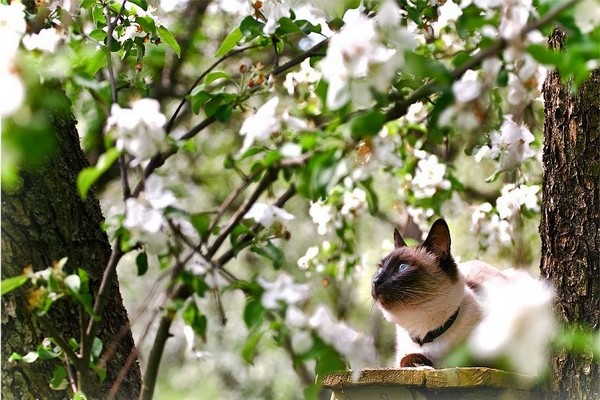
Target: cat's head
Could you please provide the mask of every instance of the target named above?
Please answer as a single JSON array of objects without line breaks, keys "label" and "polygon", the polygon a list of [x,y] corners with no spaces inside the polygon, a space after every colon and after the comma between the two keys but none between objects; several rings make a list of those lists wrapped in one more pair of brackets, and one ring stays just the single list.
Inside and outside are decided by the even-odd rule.
[{"label": "cat's head", "polygon": [[384,310],[391,311],[409,309],[438,299],[451,291],[459,279],[459,274],[457,266],[450,253],[450,234],[446,222],[442,219],[438,219],[432,226],[425,241],[417,247],[408,247],[396,228],[394,232],[395,249],[381,260],[372,281],[372,295],[374,299]]}]

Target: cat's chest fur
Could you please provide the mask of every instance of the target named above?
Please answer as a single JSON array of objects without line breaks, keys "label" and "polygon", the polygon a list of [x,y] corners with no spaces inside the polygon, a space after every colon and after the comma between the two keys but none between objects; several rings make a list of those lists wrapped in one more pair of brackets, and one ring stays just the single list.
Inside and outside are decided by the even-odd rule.
[{"label": "cat's chest fur", "polygon": [[[372,295],[387,320],[397,325],[397,363],[401,366],[412,366],[422,364],[435,365],[453,349],[465,340],[485,315],[486,310],[485,286],[490,282],[506,279],[502,273],[489,265],[479,261],[472,261],[460,264],[455,263],[450,253],[450,238],[447,224],[442,220],[438,220],[432,227],[428,237],[422,245],[417,247],[407,247],[397,230],[394,235],[396,249],[381,261],[372,283]],[[415,361],[415,355],[423,355]]]}]

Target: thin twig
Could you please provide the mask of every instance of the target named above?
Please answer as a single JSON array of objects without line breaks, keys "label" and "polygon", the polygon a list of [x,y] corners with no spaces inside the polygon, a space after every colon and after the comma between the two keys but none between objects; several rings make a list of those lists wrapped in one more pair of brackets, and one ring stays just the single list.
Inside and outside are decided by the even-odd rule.
[{"label": "thin twig", "polygon": [[[99,322],[107,302],[110,288],[115,278],[116,270],[117,265],[124,253],[121,249],[118,238],[114,245],[108,262],[104,272],[93,309],[93,315],[89,318],[89,322],[83,340],[81,352],[81,358],[85,364],[89,363],[93,341],[97,331]],[[81,388],[85,393],[86,388]]]},{"label": "thin twig", "polygon": [[243,52],[249,49],[258,47],[258,45],[253,45],[241,48],[232,50],[218,59],[201,74],[194,82],[190,87],[181,100],[172,116],[171,117],[165,127],[165,132],[170,133],[173,127],[175,120],[178,115],[180,111],[187,101],[187,97],[200,82],[215,68],[222,62],[233,56]]},{"label": "thin twig", "polygon": [[[232,259],[239,251],[239,250],[244,248],[250,244],[252,240],[262,227],[262,225],[256,222],[251,229],[251,233],[246,234],[240,238],[237,244],[238,249],[231,248],[221,255],[215,264],[220,267],[224,265]],[[296,194],[296,188],[294,184],[291,184],[289,188],[282,194],[274,204],[274,206],[282,208],[288,200]]]},{"label": "thin twig", "polygon": [[235,200],[254,180],[261,172],[262,174],[262,169],[256,169],[249,177],[244,177],[241,184],[232,191],[218,208],[215,216],[212,223],[209,228],[207,232],[212,232],[217,225],[220,219],[225,212],[231,205]]},{"label": "thin twig", "polygon": [[278,170],[274,169],[269,169],[265,174],[254,191],[246,201],[238,209],[231,218],[226,227],[222,230],[208,250],[206,256],[207,259],[211,259],[234,228],[246,214],[258,199],[263,192],[270,186],[272,182],[276,180]]},{"label": "thin twig", "polygon": [[61,333],[57,330],[49,319],[45,316],[40,316],[39,320],[44,329],[48,331],[49,334],[57,345],[61,348],[70,362],[76,367],[78,371],[83,372],[83,369],[87,368],[87,364],[83,362],[80,358],[72,349]]}]

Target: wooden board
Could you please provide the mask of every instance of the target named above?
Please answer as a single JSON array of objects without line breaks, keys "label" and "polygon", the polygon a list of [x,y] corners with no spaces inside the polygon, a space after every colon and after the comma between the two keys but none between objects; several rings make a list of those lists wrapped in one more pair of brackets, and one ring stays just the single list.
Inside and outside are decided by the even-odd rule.
[{"label": "wooden board", "polygon": [[405,399],[486,399],[521,400],[530,399],[531,391],[535,384],[535,378],[494,369],[486,368],[458,368],[436,369],[405,368],[399,369],[380,368],[376,369],[363,369],[358,380],[353,381],[351,372],[346,372],[328,375],[324,379],[324,387],[333,390],[332,400]]}]

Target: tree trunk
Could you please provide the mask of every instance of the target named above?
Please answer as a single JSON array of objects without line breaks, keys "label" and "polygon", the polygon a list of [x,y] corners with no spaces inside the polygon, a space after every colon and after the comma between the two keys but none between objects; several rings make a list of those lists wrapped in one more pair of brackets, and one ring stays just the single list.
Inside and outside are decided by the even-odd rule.
[{"label": "tree trunk", "polygon": [[[540,229],[542,245],[541,264],[541,274],[552,282],[556,290],[556,312],[560,323],[570,327],[580,327],[597,331],[600,326],[600,71],[596,70],[580,88],[576,94],[572,94],[569,85],[562,83],[556,71],[550,72],[544,84],[545,114],[543,161],[544,166],[542,211]],[[552,386],[543,399],[574,399],[591,400],[600,399],[600,366],[594,360],[590,349],[588,354],[575,354],[561,350],[553,355],[552,364],[554,374]],[[554,33],[549,44],[555,48],[560,48],[562,38],[560,33]]]},{"label": "tree trunk", "polygon": [[[81,200],[76,189],[77,173],[88,164],[81,150],[73,116],[68,111],[50,114],[56,142],[56,149],[40,167],[21,172],[22,183],[16,191],[10,193],[2,191],[2,218],[1,257],[3,278],[19,275],[25,266],[31,265],[35,271],[44,269],[63,257],[69,257],[65,267],[70,273],[81,267],[89,272],[91,290],[96,292],[110,254],[110,248],[107,238],[100,225],[103,219],[97,198],[91,193],[86,201]],[[23,287],[2,297],[2,398],[7,399],[63,399],[67,397],[66,392],[50,390],[49,383],[53,367],[61,361],[37,361],[31,364],[7,361],[13,351],[22,355],[37,348],[44,338],[51,336],[27,305],[27,290]],[[135,350],[127,313],[124,307],[115,277],[98,334],[102,341],[104,352],[113,352],[106,364],[107,378],[102,384],[98,381],[94,391],[88,398],[105,398],[131,352]],[[58,300],[47,317],[63,337],[80,340],[80,312],[75,304],[67,300]],[[117,398],[126,399],[137,398],[142,383],[137,359],[126,373]]]}]

